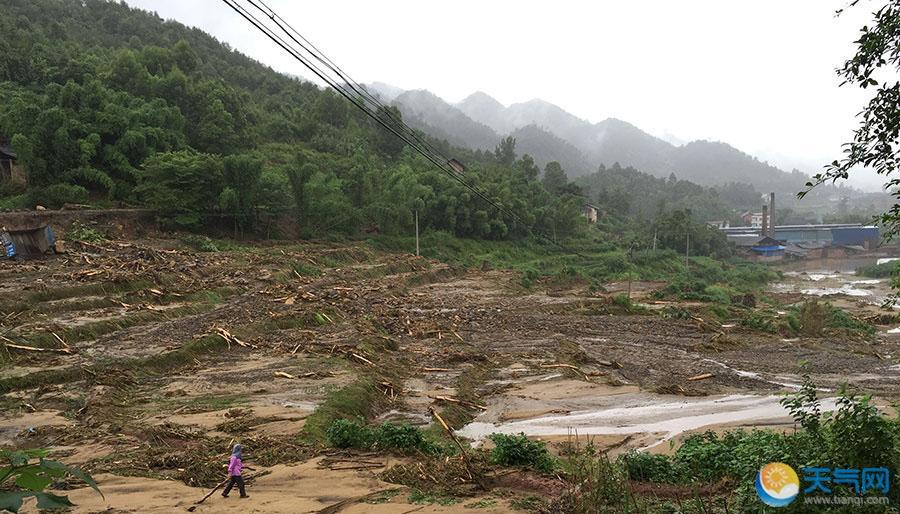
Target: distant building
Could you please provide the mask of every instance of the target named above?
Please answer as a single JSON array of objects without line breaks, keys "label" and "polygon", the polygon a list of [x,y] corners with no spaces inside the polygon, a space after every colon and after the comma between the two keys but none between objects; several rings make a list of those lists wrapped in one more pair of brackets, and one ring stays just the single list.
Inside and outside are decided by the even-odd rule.
[{"label": "distant building", "polygon": [[4,145],[0,145],[0,182],[7,181],[22,183],[26,183],[26,175],[24,170],[17,162],[17,154],[8,146]]},{"label": "distant building", "polygon": [[710,227],[720,229],[729,228],[729,224],[728,220],[712,220],[705,223]]},{"label": "distant building", "polygon": [[757,228],[762,226],[762,222],[763,214],[760,212],[755,212],[747,211],[742,213],[740,217],[745,226]]},{"label": "distant building", "polygon": [[591,204],[585,203],[583,206],[583,210],[582,214],[587,220],[588,224],[593,224],[597,223],[599,215],[599,208]]}]

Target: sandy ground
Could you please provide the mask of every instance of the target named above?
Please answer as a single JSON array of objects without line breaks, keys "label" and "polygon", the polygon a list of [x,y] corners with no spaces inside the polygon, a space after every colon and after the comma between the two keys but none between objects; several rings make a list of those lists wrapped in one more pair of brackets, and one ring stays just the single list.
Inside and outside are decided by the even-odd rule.
[{"label": "sandy ground", "polygon": [[[378,480],[374,475],[350,471],[331,471],[326,474],[317,468],[318,458],[295,466],[276,465],[270,468],[271,474],[258,478],[247,490],[250,498],[240,499],[236,491],[226,499],[217,492],[193,512],[222,513],[311,513],[339,503],[381,491],[397,490],[398,486]],[[205,493],[177,482],[110,475],[98,475],[97,480],[103,486],[104,499],[88,488],[69,491],[69,497],[78,507],[72,512],[165,513],[184,511],[202,498]],[[467,509],[461,504],[446,507],[438,505],[416,505],[405,502],[406,494],[399,494],[384,504],[362,503],[351,505],[341,511],[347,513],[361,513],[442,512],[504,512],[506,509]]]}]

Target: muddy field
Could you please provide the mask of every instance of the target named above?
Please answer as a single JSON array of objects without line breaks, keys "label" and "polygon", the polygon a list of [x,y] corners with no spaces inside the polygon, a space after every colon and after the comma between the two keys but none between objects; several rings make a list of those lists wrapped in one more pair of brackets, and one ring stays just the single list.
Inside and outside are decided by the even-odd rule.
[{"label": "muddy field", "polygon": [[[258,476],[249,487],[250,500],[212,498],[196,512],[313,512],[331,507],[346,512],[505,512],[524,497],[553,495],[561,487],[528,475],[491,471],[488,490],[473,491],[453,505],[414,504],[407,484],[388,482],[387,468],[415,465],[415,458],[336,452],[310,442],[310,435],[320,434],[335,397],[375,396],[359,408],[368,418],[431,426],[433,408],[476,447],[492,432],[524,433],[559,444],[576,433],[615,453],[634,447],[666,452],[667,441],[697,430],[727,426],[789,426],[777,394],[797,388],[799,362],[809,360],[814,379],[826,397],[844,381],[887,402],[900,396],[900,339],[886,327],[871,340],[835,338],[787,339],[705,319],[669,320],[658,313],[667,304],[649,301],[648,293],[659,284],[633,284],[634,296],[645,307],[626,310],[611,299],[621,284],[590,294],[586,286],[523,289],[515,272],[458,269],[414,256],[380,253],[362,244],[255,245],[222,252],[198,252],[167,238],[70,243],[68,253],[37,261],[0,263],[0,358],[0,447],[9,448],[49,447],[57,459],[89,470],[99,480],[105,499],[84,488],[66,491],[82,512],[171,512],[189,507],[222,477],[230,445],[239,441],[247,447]],[[834,299],[867,313],[873,308],[838,290]],[[771,294],[804,296],[800,272],[793,284]]]}]

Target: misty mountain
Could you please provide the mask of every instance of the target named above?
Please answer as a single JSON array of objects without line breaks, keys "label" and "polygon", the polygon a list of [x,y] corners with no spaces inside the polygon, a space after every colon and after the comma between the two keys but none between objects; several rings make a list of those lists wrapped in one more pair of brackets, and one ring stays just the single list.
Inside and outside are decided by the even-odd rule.
[{"label": "misty mountain", "polygon": [[516,148],[518,155],[527,154],[533,157],[538,166],[542,168],[549,162],[557,160],[570,177],[585,175],[591,173],[595,167],[582,152],[571,144],[540,127],[532,124],[517,129],[508,134],[516,139]]},{"label": "misty mountain", "polygon": [[480,121],[491,128],[499,134],[505,134],[511,132],[517,128],[507,121],[506,116],[506,107],[498,101],[485,93],[479,91],[470,95],[454,106],[460,110],[469,117]]},{"label": "misty mountain", "polygon": [[366,90],[381,99],[383,103],[388,103],[392,102],[400,95],[405,92],[402,88],[381,82],[373,82],[373,83],[362,85]]},{"label": "misty mountain", "polygon": [[430,92],[423,90],[411,90],[398,95],[393,102],[401,112],[405,121],[415,128],[424,131],[432,136],[446,140],[453,145],[485,150],[495,148],[500,138],[491,128],[484,124],[472,120],[461,111]]},{"label": "misty mountain", "polygon": [[603,164],[608,167],[617,162],[660,177],[667,177],[673,173],[679,178],[710,186],[732,183],[748,183],[760,191],[774,191],[791,196],[802,188],[808,177],[800,172],[788,173],[722,142],[697,141],[676,145],[654,136],[623,120],[610,118],[597,123],[591,123],[551,103],[537,99],[505,106],[484,92],[475,92],[453,106],[425,90],[399,94],[394,101],[418,128],[454,143],[476,149],[492,149],[501,136],[512,135],[517,139],[518,154],[529,153],[541,167],[549,161],[558,160],[570,176],[575,177],[591,173]]}]

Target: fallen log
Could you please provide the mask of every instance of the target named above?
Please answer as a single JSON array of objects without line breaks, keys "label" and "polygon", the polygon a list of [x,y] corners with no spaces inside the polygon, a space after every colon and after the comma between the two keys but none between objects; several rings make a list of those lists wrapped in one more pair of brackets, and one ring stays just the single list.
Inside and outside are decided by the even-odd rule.
[{"label": "fallen log", "polygon": [[230,350],[230,344],[233,343],[243,347],[252,347],[249,344],[242,341],[238,338],[223,328],[216,328],[215,330],[217,334],[225,340],[229,345]]},{"label": "fallen log", "polygon": [[365,363],[372,366],[375,366],[373,362],[364,357],[353,352],[349,352],[349,355],[360,360]]},{"label": "fallen log", "polygon": [[467,401],[445,396],[434,395],[430,395],[428,397],[436,400],[448,402],[467,406],[475,408],[482,410],[487,410],[487,407],[482,405],[476,404],[472,402]]},{"label": "fallen log", "polygon": [[69,348],[43,348],[21,345],[17,344],[2,336],[0,336],[4,341],[4,347],[9,348],[26,351],[71,354],[74,352]]},{"label": "fallen log", "polygon": [[377,491],[364,495],[345,499],[339,502],[316,511],[312,511],[311,514],[334,514],[354,504],[366,501],[368,499],[376,497],[384,493],[384,492],[394,490],[391,488]]},{"label": "fallen log", "polygon": [[705,373],[690,377],[686,380],[691,381],[698,381],[713,378],[715,375],[712,373]]}]

